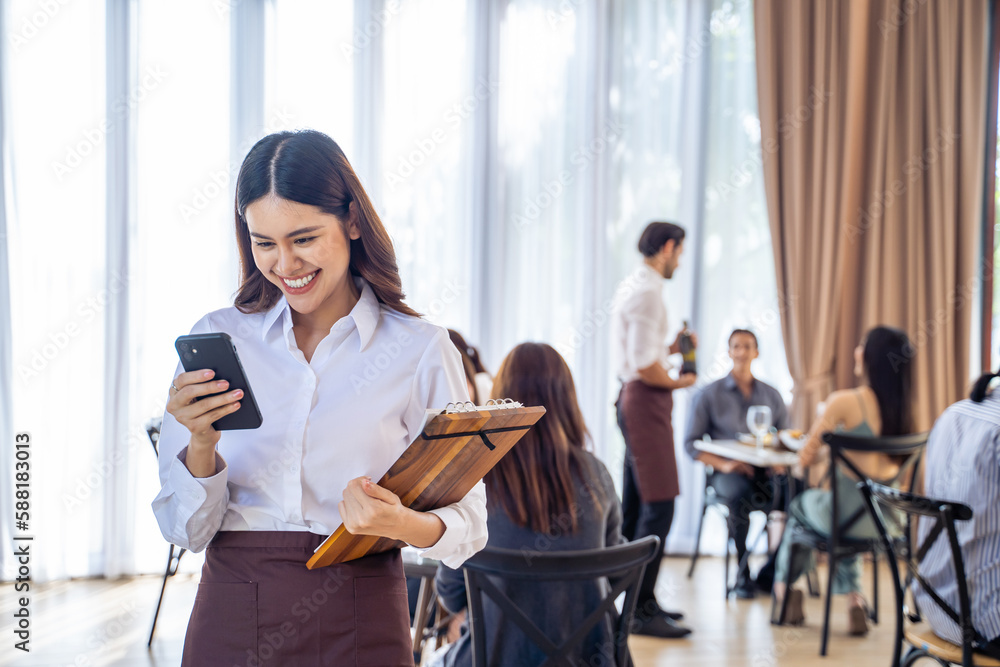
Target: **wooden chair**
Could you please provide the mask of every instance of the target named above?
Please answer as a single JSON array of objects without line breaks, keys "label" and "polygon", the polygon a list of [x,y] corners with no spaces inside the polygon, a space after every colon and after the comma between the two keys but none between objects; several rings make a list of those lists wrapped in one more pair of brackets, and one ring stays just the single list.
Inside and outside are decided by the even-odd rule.
[{"label": "wooden chair", "polygon": [[[860,486],[879,533],[882,545],[888,553],[895,591],[896,607],[896,628],[892,666],[908,667],[921,658],[928,657],[943,665],[959,664],[965,667],[1000,667],[1000,660],[977,652],[988,643],[975,629],[972,623],[970,598],[965,573],[964,562],[954,522],[970,520],[974,514],[967,505],[920,496],[869,481]],[[943,537],[948,540],[958,589],[959,607],[957,611],[920,575],[919,565],[933,543]],[[925,622],[921,624],[919,614],[908,612],[905,598],[909,582],[915,580],[931,598],[960,628],[965,641],[959,646],[937,636]],[[890,522],[897,522],[887,510],[902,512],[907,518],[906,525],[910,526],[914,517],[934,521],[923,545],[916,549],[908,548],[890,537]],[[912,646],[901,663],[899,658],[904,640]],[[899,559],[905,562],[907,577],[900,577]]]},{"label": "wooden chair", "polygon": [[[486,667],[489,663],[483,601],[485,595],[498,607],[503,617],[519,627],[526,637],[546,654],[545,666],[561,665],[567,667],[574,665],[568,654],[585,640],[599,622],[609,617],[612,623],[614,644],[606,648],[613,649],[615,665],[626,667],[631,664],[627,641],[635,611],[638,589],[646,566],[656,555],[659,545],[659,537],[648,536],[640,540],[612,547],[579,551],[537,552],[488,548],[476,554],[463,565],[467,587],[469,618],[474,667]],[[577,582],[609,579],[608,589],[595,609],[572,609],[550,610],[543,613],[570,614],[579,619],[569,637],[552,639],[545,634],[531,618],[538,615],[538,609],[521,609],[504,591],[504,582],[543,582],[564,581]],[[616,612],[615,601],[623,592],[625,596],[621,613]],[[495,654],[504,647],[489,647]]]}]

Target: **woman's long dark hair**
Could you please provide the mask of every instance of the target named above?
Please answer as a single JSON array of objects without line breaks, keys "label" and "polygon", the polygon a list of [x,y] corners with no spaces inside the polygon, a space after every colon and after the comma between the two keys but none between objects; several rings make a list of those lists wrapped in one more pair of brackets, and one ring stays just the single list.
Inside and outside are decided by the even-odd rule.
[{"label": "woman's long dark hair", "polygon": [[473,365],[474,373],[488,373],[480,358],[479,352],[477,348],[467,343],[463,336],[455,330],[449,329],[448,332],[453,344],[469,358]]},{"label": "woman's long dark hair", "polygon": [[[524,343],[515,347],[502,362],[493,385],[492,398],[510,398],[527,406],[545,406],[546,414],[484,478],[491,503],[496,501],[515,524],[542,533],[551,533],[553,529],[568,529],[571,533],[577,530],[579,509],[575,504],[574,472],[585,480],[582,457],[588,434],[577,400],[572,375],[565,361],[553,347],[541,343]],[[603,503],[601,490],[596,483],[587,483],[594,503]]]},{"label": "woman's long dark hair", "polygon": [[976,382],[970,394],[970,398],[973,402],[980,403],[984,400],[988,394],[989,385],[995,378],[1000,377],[1000,373],[995,373],[989,372],[982,375]]},{"label": "woman's long dark hair", "polygon": [[863,363],[869,385],[876,395],[882,422],[881,435],[887,436],[911,433],[913,429],[912,406],[912,369],[915,350],[905,332],[894,328],[880,326],[869,330],[864,342]]},{"label": "woman's long dark hair", "polygon": [[325,134],[312,130],[274,133],[259,140],[248,153],[241,167],[236,185],[235,228],[241,266],[241,282],[234,304],[243,313],[263,312],[271,308],[280,299],[281,291],[259,271],[253,259],[251,239],[245,218],[246,207],[268,195],[303,204],[314,206],[346,223],[350,215],[350,204],[354,204],[360,239],[350,240],[350,273],[366,279],[380,302],[399,312],[414,316],[419,315],[405,304],[394,250],[390,239],[360,181],[338,144]]}]

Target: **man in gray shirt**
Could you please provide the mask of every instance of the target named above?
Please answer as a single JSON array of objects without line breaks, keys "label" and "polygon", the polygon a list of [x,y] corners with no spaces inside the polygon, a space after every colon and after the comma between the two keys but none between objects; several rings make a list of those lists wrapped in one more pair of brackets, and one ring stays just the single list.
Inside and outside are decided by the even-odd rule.
[{"label": "man in gray shirt", "polygon": [[[747,431],[747,412],[751,405],[766,405],[771,408],[774,426],[780,429],[788,428],[788,412],[780,393],[773,387],[753,378],[751,364],[759,355],[756,336],[746,329],[735,329],[729,337],[729,355],[735,365],[729,375],[706,386],[693,401],[684,444],[688,456],[709,466],[708,482],[728,508],[729,531],[736,544],[738,558],[742,560],[747,548],[746,543],[749,531],[749,516],[751,511],[769,511],[774,505],[774,493],[768,470],[730,459],[696,450],[694,443],[707,435],[714,439],[735,439],[738,433]],[[749,575],[749,568],[745,567],[738,575],[735,591],[739,598],[754,598],[755,586]],[[758,574],[757,585],[769,592],[773,576],[773,557]]]}]

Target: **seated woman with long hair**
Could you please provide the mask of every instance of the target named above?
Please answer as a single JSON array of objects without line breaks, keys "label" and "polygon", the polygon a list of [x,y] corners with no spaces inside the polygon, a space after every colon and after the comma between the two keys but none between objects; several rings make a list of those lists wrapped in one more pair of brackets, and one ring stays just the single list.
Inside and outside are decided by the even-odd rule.
[{"label": "seated woman with long hair", "polygon": [[[621,542],[621,509],[611,477],[603,464],[585,449],[589,436],[578,404],[570,369],[557,351],[547,344],[525,343],[514,348],[503,361],[493,384],[493,398],[510,398],[527,406],[545,406],[547,413],[485,477],[488,501],[489,547],[539,551],[583,550],[616,545]],[[596,605],[601,593],[594,582],[511,584],[505,592],[523,609],[535,610],[532,620],[551,637],[564,637]],[[512,622],[500,618],[499,610],[487,600],[483,603],[490,664],[528,666],[545,661],[545,654],[527,639]],[[463,615],[467,604],[463,572],[440,566],[435,582],[442,604],[453,613]],[[596,627],[574,654],[574,664],[589,664],[592,657],[606,654],[613,641],[610,621]],[[472,665],[472,647],[467,627],[463,627],[459,639],[449,646],[441,665]]]},{"label": "seated woman with long hair", "polygon": [[[832,431],[868,437],[901,435],[912,433],[912,371],[913,349],[907,335],[901,330],[885,327],[876,327],[869,331],[864,340],[855,350],[855,375],[861,379],[861,387],[831,393],[821,418],[813,425],[806,444],[799,452],[799,464],[806,467],[819,461],[821,451],[829,448],[821,441],[821,434]],[[831,534],[832,508],[832,492],[824,489],[810,489],[795,497],[790,506],[790,519],[777,554],[774,593],[780,603],[785,593],[786,574],[790,571],[792,584],[800,575],[814,568],[814,558],[811,550],[800,548],[792,559],[789,536],[805,527],[823,535]],[[837,561],[832,593],[849,595],[849,633],[863,636],[868,631],[866,603],[861,593],[861,560],[857,556]],[[868,478],[878,481],[892,480],[899,473],[899,462],[884,454],[847,452],[846,457]],[[856,487],[857,480],[837,471],[838,515],[845,520],[864,507],[863,497]],[[804,622],[802,591],[791,589],[785,623],[798,625]],[[879,534],[866,512],[843,535],[856,538],[876,538]]]}]

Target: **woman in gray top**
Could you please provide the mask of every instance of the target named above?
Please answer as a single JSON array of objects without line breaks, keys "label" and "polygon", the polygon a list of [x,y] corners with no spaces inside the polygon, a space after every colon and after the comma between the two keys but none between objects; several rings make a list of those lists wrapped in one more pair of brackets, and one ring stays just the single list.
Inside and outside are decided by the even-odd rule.
[{"label": "woman in gray top", "polygon": [[[511,398],[526,405],[543,405],[548,412],[487,476],[489,547],[536,551],[583,550],[621,544],[621,509],[611,477],[602,463],[584,449],[589,436],[578,404],[570,369],[557,351],[547,344],[525,343],[514,348],[504,360],[495,379],[492,394],[494,398]],[[565,637],[596,606],[602,595],[596,582],[561,582],[541,583],[510,583],[505,592],[523,609],[532,610],[532,620],[552,638]],[[500,617],[499,611],[488,598],[483,601],[490,665],[528,666],[543,663],[546,657],[513,623]],[[440,566],[435,581],[440,600],[448,610],[464,618],[467,599],[463,572]],[[588,664],[600,654],[602,664],[613,664],[614,644],[610,619],[597,626],[575,652],[575,663]],[[448,666],[472,664],[472,646],[466,622],[458,639],[451,644],[441,663]]]}]

